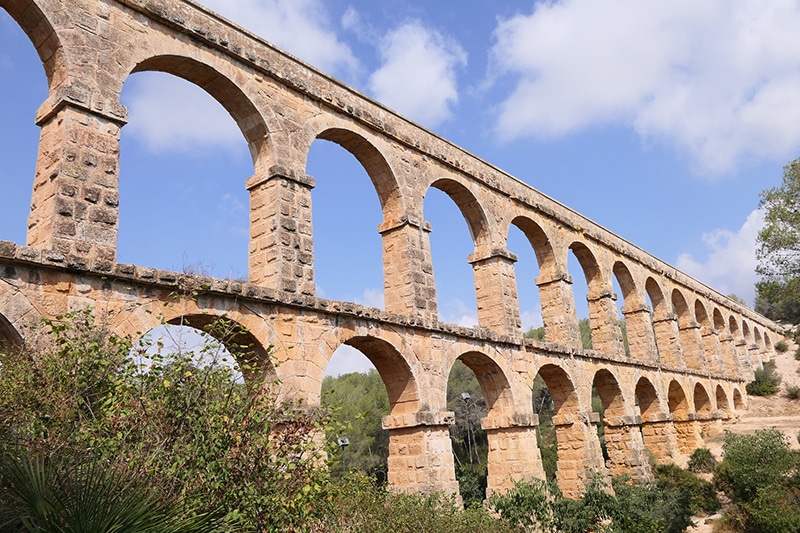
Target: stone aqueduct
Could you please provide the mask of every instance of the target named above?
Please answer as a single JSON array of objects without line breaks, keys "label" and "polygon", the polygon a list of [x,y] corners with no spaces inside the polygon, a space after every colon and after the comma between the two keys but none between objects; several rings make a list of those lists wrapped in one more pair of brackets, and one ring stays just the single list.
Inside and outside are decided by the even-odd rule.
[{"label": "stone aqueduct", "polygon": [[[21,343],[30,322],[87,305],[110,311],[115,332],[132,336],[157,326],[159,315],[200,325],[210,315],[225,315],[243,325],[261,357],[270,357],[263,347],[273,345],[281,395],[317,403],[324,371],[335,349],[344,343],[359,349],[374,363],[386,385],[392,411],[383,422],[390,435],[389,482],[396,490],[457,492],[445,399],[448,374],[457,358],[476,372],[489,412],[482,422],[489,439],[489,491],[502,490],[516,478],[544,475],[536,441],[537,416],[532,411],[532,380],[541,374],[553,396],[558,447],[558,482],[568,495],[580,494],[588,471],[648,479],[647,447],[662,461],[676,461],[702,443],[702,436],[719,430],[746,402],[744,387],[756,367],[773,356],[780,328],[517,180],[188,0],[0,0],[2,6],[29,36],[45,68],[50,95],[35,115],[41,130],[26,246],[0,241],[0,338]],[[118,96],[129,74],[147,70],[167,72],[196,84],[213,96],[235,119],[250,148],[256,173],[245,183],[250,195],[249,283],[199,277],[116,263],[118,208],[119,138],[127,113]],[[352,153],[365,168],[381,201],[385,311],[315,297],[311,195],[315,180],[304,172],[309,148],[316,138],[334,141]],[[428,225],[422,217],[423,198],[431,186],[447,193],[462,211],[474,239],[473,268],[480,326],[468,329],[438,322]],[[506,239],[512,224],[524,232],[540,266],[538,285],[547,341],[523,340],[516,286],[514,267],[515,256],[506,249]],[[582,350],[567,259],[572,251],[585,274],[594,350]],[[602,398],[608,461],[602,457],[590,401],[593,386]],[[171,294],[189,284],[203,288],[196,299],[164,307]],[[618,324],[617,298],[623,298],[629,345],[627,356]],[[614,278],[623,294],[613,293]]]}]

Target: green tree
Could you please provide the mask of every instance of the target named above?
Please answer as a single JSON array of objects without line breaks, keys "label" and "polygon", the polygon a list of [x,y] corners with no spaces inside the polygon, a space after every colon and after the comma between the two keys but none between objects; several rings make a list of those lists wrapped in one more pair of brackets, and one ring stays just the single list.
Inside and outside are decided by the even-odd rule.
[{"label": "green tree", "polygon": [[793,324],[800,324],[800,159],[796,159],[784,167],[782,184],[778,187],[765,190],[761,193],[760,208],[764,210],[765,223],[757,238],[757,247],[756,254],[758,262],[756,271],[762,277],[756,285],[756,311],[760,312],[771,319],[787,321]]},{"label": "green tree", "polygon": [[355,372],[334,377],[328,376],[324,378],[322,386],[322,404],[332,411],[336,423],[328,432],[328,440],[335,441],[342,437],[346,437],[350,444],[345,447],[337,447],[331,457],[331,469],[333,474],[338,474],[345,470],[355,469],[365,474],[373,476],[380,482],[386,482],[388,451],[388,431],[382,428],[382,417],[389,414],[390,408],[386,388],[379,373],[374,368],[365,373]]}]

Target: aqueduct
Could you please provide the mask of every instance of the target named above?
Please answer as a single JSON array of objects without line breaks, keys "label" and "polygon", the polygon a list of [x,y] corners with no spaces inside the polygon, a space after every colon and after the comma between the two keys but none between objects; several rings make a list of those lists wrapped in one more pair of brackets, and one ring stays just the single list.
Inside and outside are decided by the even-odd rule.
[{"label": "aqueduct", "polygon": [[[457,492],[445,397],[449,370],[458,358],[477,374],[489,411],[482,423],[489,436],[489,490],[502,490],[524,476],[544,477],[536,440],[537,417],[532,410],[532,381],[538,373],[553,395],[558,446],[558,482],[567,495],[579,494],[590,470],[604,475],[626,473],[639,480],[650,477],[646,449],[662,461],[676,460],[702,443],[702,436],[716,431],[746,403],[744,386],[756,367],[773,356],[780,328],[543,194],[189,0],[0,0],[0,5],[23,28],[38,53],[47,76],[49,95],[35,117],[41,132],[25,246],[0,240],[0,339],[18,344],[32,321],[89,305],[112,312],[115,332],[130,336],[157,326],[160,314],[171,320],[224,314],[246,328],[263,358],[274,344],[281,396],[318,403],[323,373],[334,351],[343,343],[358,348],[374,363],[386,386],[392,412],[383,421],[390,434],[389,482],[396,490]],[[245,183],[251,197],[248,283],[180,274],[116,262],[119,206],[119,138],[128,114],[118,98],[129,74],[148,70],[166,72],[202,87],[232,115],[249,145],[256,173]],[[309,146],[317,138],[333,141],[352,153],[368,172],[380,201],[385,311],[320,298],[316,295],[310,193],[316,182],[305,173]],[[461,210],[474,239],[473,268],[480,326],[467,329],[438,321],[428,225],[423,217],[422,202],[431,186],[448,194]],[[512,225],[524,232],[539,264],[538,288],[546,337],[542,342],[523,338],[514,266],[517,257],[506,248]],[[566,264],[569,253],[577,257],[586,279],[593,350],[582,349],[572,287]],[[590,401],[593,387],[603,400],[608,461],[602,457]],[[189,285],[200,289],[197,298],[164,308],[172,293]],[[616,308],[621,297],[629,347],[624,346]]]}]

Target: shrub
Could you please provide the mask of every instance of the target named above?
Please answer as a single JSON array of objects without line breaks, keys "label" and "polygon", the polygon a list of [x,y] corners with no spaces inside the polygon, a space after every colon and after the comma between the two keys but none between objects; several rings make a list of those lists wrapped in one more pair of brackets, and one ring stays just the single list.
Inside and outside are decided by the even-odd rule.
[{"label": "shrub", "polygon": [[784,341],[780,341],[775,344],[775,350],[780,353],[785,353],[788,349],[788,344]]},{"label": "shrub", "polygon": [[754,381],[747,384],[746,389],[748,394],[760,396],[768,396],[777,393],[779,389],[778,387],[781,381],[781,377],[777,373],[775,369],[775,363],[770,361],[763,364],[762,368],[758,369],[754,372]]},{"label": "shrub", "polygon": [[688,462],[688,470],[695,473],[707,473],[712,472],[716,464],[716,460],[710,450],[706,448],[697,448],[692,453]]},{"label": "shrub", "polygon": [[785,393],[786,397],[790,399],[795,400],[800,399],[800,386],[786,386]]},{"label": "shrub", "polygon": [[[68,457],[99,464],[112,463],[131,470],[123,475],[135,475],[133,468],[145,475],[150,492],[167,502],[180,495],[179,509],[186,513],[205,512],[223,507],[228,521],[253,530],[300,530],[319,510],[318,500],[327,477],[319,444],[314,440],[328,421],[324,412],[309,410],[300,405],[280,404],[263,391],[263,369],[255,364],[241,368],[252,379],[253,386],[233,380],[231,370],[205,352],[202,365],[193,352],[150,356],[145,370],[131,355],[131,342],[114,336],[96,322],[91,312],[83,311],[46,321],[38,334],[31,335],[23,351],[8,351],[3,357],[3,370],[0,374],[0,451],[29,450],[34,460],[58,451]],[[217,337],[242,338],[233,323],[222,318],[214,321]]]},{"label": "shrub", "polygon": [[795,358],[796,360],[800,360],[800,348],[798,348],[795,352]]},{"label": "shrub", "polygon": [[686,495],[689,501],[689,507],[692,514],[698,515],[717,511],[721,506],[716,494],[713,484],[700,478],[696,475],[673,464],[656,465],[655,473],[657,486],[663,490],[675,490]]}]

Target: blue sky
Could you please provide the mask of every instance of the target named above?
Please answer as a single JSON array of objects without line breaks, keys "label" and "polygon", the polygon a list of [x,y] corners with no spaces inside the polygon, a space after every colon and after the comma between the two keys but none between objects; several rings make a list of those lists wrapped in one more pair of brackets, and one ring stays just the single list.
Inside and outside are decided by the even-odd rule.
[{"label": "blue sky", "polygon": [[[471,0],[426,2],[419,0],[211,0],[206,6],[542,191],[644,249],[726,294],[735,292],[752,304],[755,236],[761,223],[757,209],[759,191],[780,184],[783,165],[800,155],[800,5],[774,0],[706,1],[566,0],[542,2]],[[243,137],[221,106],[191,84],[164,74],[140,73],[130,76],[121,95],[131,118],[122,135],[119,261],[168,269],[203,271],[220,277],[247,277],[248,197],[243,183],[254,172]],[[307,171],[318,180],[313,195],[316,271],[319,296],[383,306],[378,199],[365,173],[347,152],[322,140],[313,144]],[[23,243],[38,137],[33,115],[46,96],[44,73],[30,43],[6,13],[0,9],[0,187],[0,239]],[[435,189],[426,197],[425,216],[433,225],[432,246],[441,320],[468,325],[475,322],[475,299],[467,257],[472,248],[466,225],[452,201]],[[511,233],[509,248],[520,256],[517,273],[524,326],[540,325],[538,299],[532,280],[537,273],[532,251],[518,233]],[[576,281],[584,279],[574,263],[569,268]],[[576,283],[576,301],[581,299],[580,283]]]}]

